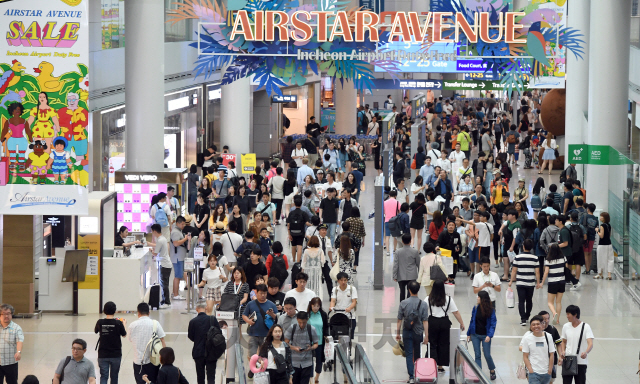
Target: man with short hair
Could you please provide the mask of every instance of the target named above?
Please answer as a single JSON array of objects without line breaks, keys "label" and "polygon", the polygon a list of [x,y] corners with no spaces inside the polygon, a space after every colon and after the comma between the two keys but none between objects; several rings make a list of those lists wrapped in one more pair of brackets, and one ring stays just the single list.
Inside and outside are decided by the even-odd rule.
[{"label": "man with short hair", "polygon": [[311,176],[313,182],[316,178],[314,171],[308,166],[309,162],[309,158],[303,158],[302,161],[302,166],[298,168],[297,172],[296,181],[298,185],[298,187],[300,187],[304,184],[305,184],[304,180],[307,175]]},{"label": "man with short hair", "polygon": [[401,240],[404,246],[396,251],[396,252],[393,264],[393,280],[398,283],[400,292],[400,301],[405,300],[405,289],[410,282],[417,279],[421,260],[419,251],[410,246],[411,240],[411,233],[404,233],[401,238]]},{"label": "man with short hair", "polygon": [[305,311],[300,311],[297,316],[297,324],[292,324],[285,332],[284,336],[285,340],[290,346],[292,353],[292,364],[294,371],[290,381],[294,384],[307,384],[313,375],[313,357],[319,341],[317,332],[315,328],[308,324],[309,314]]},{"label": "man with short hair", "polygon": [[207,334],[211,326],[221,328],[215,316],[208,316],[206,313],[206,301],[199,301],[196,305],[197,316],[190,320],[188,326],[188,338],[194,343],[192,349],[192,357],[195,363],[197,379],[198,384],[205,384],[205,370],[206,374],[207,384],[215,384],[216,360],[211,359],[207,359],[206,346]]},{"label": "man with short hair", "polygon": [[218,180],[215,180],[212,185],[212,193],[215,198],[215,205],[223,205],[224,207],[226,197],[228,196],[228,189],[231,185],[229,181],[226,178],[227,168],[225,167],[224,169],[218,168]]},{"label": "man with short hair", "polygon": [[430,176],[434,174],[435,170],[434,166],[430,163],[432,162],[431,157],[427,156],[425,159],[425,164],[421,167],[419,171],[419,175],[423,178],[423,185],[427,185],[427,180],[428,180]]},{"label": "man with short hair", "polygon": [[158,199],[158,203],[153,205],[149,211],[149,216],[154,219],[154,223],[158,224],[158,220],[157,215],[158,210],[162,210],[167,218],[167,225],[162,225],[161,229],[161,233],[165,238],[168,242],[170,239],[170,234],[173,223],[172,214],[170,208],[168,203],[167,205],[167,193],[161,192],[157,194]]},{"label": "man with short hair", "polygon": [[569,289],[574,291],[579,289],[582,286],[578,279],[572,275],[569,266],[571,262],[572,250],[571,239],[571,231],[565,225],[567,218],[563,215],[556,216],[555,224],[559,229],[557,237],[557,242],[559,247],[567,261],[564,270],[566,282],[574,285]]},{"label": "man with short hair", "polygon": [[554,354],[554,359],[551,382],[552,384],[555,380],[557,375],[556,368],[561,345],[562,345],[562,339],[559,333],[555,327],[550,324],[550,316],[549,312],[543,310],[538,313],[538,316],[541,316],[543,320],[542,321],[543,330],[551,336],[554,344],[556,348],[556,352]]},{"label": "man with short hair", "polygon": [[532,239],[526,239],[523,243],[523,253],[517,255],[513,262],[511,277],[508,285],[511,287],[513,282],[516,281],[516,288],[518,295],[518,300],[519,312],[521,320],[520,326],[526,326],[533,306],[532,298],[535,290],[542,287],[540,280],[539,261],[537,256],[531,254],[534,245]]},{"label": "man with short hair", "polygon": [[137,384],[146,384],[142,377],[145,374],[151,382],[156,382],[158,373],[160,367],[155,365],[150,362],[150,353],[148,344],[154,333],[160,338],[163,347],[166,347],[164,330],[158,321],[149,318],[149,313],[150,309],[148,304],[143,302],[137,305],[137,315],[138,319],[131,323],[129,327],[129,339],[133,344],[134,348],[133,365],[134,376]]},{"label": "man with short hair", "polygon": [[[302,142],[302,147],[307,151],[308,157],[308,163],[314,164],[318,158],[319,146],[319,142],[317,138],[318,137],[314,137],[313,133],[308,132],[306,138]],[[297,166],[300,167],[305,164],[301,162],[301,164]]]},{"label": "man with short hair", "polygon": [[338,218],[339,205],[339,201],[335,197],[336,192],[335,188],[328,188],[326,191],[326,197],[322,199],[320,203],[319,210],[319,216],[322,220],[322,223],[327,226],[328,233],[332,244],[335,239],[335,235]]},{"label": "man with short hair", "polygon": [[218,171],[223,170],[224,172],[224,177],[221,177],[219,174],[219,179],[223,179],[227,178],[227,173],[228,169],[227,166],[223,164],[224,159],[220,156],[216,158],[216,163]]},{"label": "man with short hair", "polygon": [[548,216],[554,215],[558,215],[559,213],[558,211],[553,208],[554,202],[553,198],[547,198],[546,201],[546,207],[540,210],[543,212],[547,213]]},{"label": "man with short hair", "polygon": [[155,248],[152,252],[155,261],[160,261],[160,269],[161,279],[160,283],[162,290],[162,301],[159,309],[163,309],[170,308],[171,304],[171,298],[169,290],[169,280],[173,266],[173,265],[169,256],[168,243],[166,239],[162,234],[162,227],[158,224],[153,224],[151,227],[153,237],[156,237],[156,243],[149,242],[148,244]]},{"label": "man with short hair", "polygon": [[299,261],[297,260],[302,258],[302,246],[304,242],[304,236],[306,229],[306,225],[310,225],[310,216],[301,209],[302,199],[300,196],[295,196],[293,200],[294,200],[295,209],[290,212],[286,220],[289,240],[291,241],[291,250],[294,263]]},{"label": "man with short hair", "polygon": [[555,347],[549,334],[544,331],[542,317],[536,315],[531,319],[530,326],[532,333],[528,333],[523,337],[521,342],[524,362],[528,372],[528,382],[531,384],[546,384],[550,382],[554,364]]},{"label": "man with short hair", "polygon": [[302,141],[297,141],[296,144],[295,148],[292,152],[291,154],[291,158],[295,161],[298,167],[302,167],[302,159],[304,158],[308,158],[308,153],[307,151],[304,147],[303,149],[303,145]]},{"label": "man with short hair", "polygon": [[246,280],[251,290],[256,289],[255,281],[257,275],[261,275],[265,282],[268,278],[268,271],[265,264],[261,260],[263,255],[261,250],[259,246],[252,249],[250,257],[250,261],[244,265]]},{"label": "man with short hair", "polygon": [[515,159],[515,154],[517,145],[519,142],[520,134],[516,131],[517,127],[514,123],[509,128],[505,135],[505,141],[506,139],[508,157],[506,162],[511,165],[518,165]]},{"label": "man with short hair", "polygon": [[356,310],[358,297],[358,293],[355,287],[349,284],[348,285],[349,276],[344,272],[339,272],[337,275],[338,286],[334,288],[331,294],[331,298],[329,310],[331,311],[335,310],[344,311],[346,315],[351,317],[351,339],[353,339],[357,323],[356,319],[357,317]]},{"label": "man with short hair", "polygon": [[228,269],[232,269],[236,264],[237,259],[236,252],[243,242],[243,238],[240,234],[236,233],[238,228],[236,221],[230,221],[228,224],[228,229],[227,233],[223,234],[220,241],[223,247],[223,253],[227,259],[229,263],[226,267]]},{"label": "man with short hair", "polygon": [[103,311],[106,316],[106,319],[99,319],[96,323],[94,330],[95,333],[99,334],[98,363],[100,371],[100,380],[101,384],[107,384],[109,380],[109,375],[111,378],[111,382],[117,384],[118,380],[122,357],[122,343],[121,338],[126,337],[126,319],[115,319],[116,305],[114,302],[110,301],[103,306]]},{"label": "man with short hair", "polygon": [[6,378],[6,384],[18,384],[18,363],[21,359],[21,355],[24,339],[24,335],[21,327],[12,320],[14,309],[10,304],[5,303],[0,306],[0,383]]},{"label": "man with short hair", "polygon": [[[583,248],[587,241],[587,230],[579,221],[579,212],[575,209],[571,211],[569,216],[570,220],[567,226],[572,234],[576,234],[580,241],[574,245],[572,236],[571,248],[573,252],[568,264],[570,270],[575,269],[575,278],[579,280],[581,274],[582,268],[585,264],[585,256]],[[579,248],[575,251],[573,250],[574,246]]]},{"label": "man with short hair", "polygon": [[345,221],[351,216],[351,212],[352,208],[359,208],[358,203],[355,198],[352,198],[352,190],[349,188],[344,188],[342,192],[342,198],[339,202],[339,206],[338,219],[337,225],[341,225],[341,222]]},{"label": "man with short hair", "polygon": [[282,326],[283,329],[287,330],[296,319],[298,311],[297,312],[296,306],[297,306],[295,297],[286,297],[284,301],[284,313],[280,314],[278,318],[277,323]]},{"label": "man with short hair", "polygon": [[[269,216],[269,220],[272,226],[275,226],[276,212],[276,205],[270,201],[271,196],[269,192],[262,193],[262,200],[258,203],[255,211],[259,212],[263,214],[267,214]],[[257,236],[260,234],[253,234]]]},{"label": "man with short hair", "polygon": [[575,305],[569,305],[566,309],[566,314],[568,322],[564,324],[561,332],[562,340],[562,346],[560,349],[560,354],[559,365],[569,355],[577,356],[578,374],[571,376],[563,375],[563,383],[568,384],[574,382],[577,384],[586,384],[586,376],[588,360],[588,353],[590,353],[593,347],[593,343],[594,335],[590,326],[580,320],[580,308]]},{"label": "man with short hair", "polygon": [[180,210],[180,205],[178,199],[174,196],[175,192],[175,188],[172,186],[168,186],[167,191],[167,202],[172,213],[172,220],[176,220],[178,213]]},{"label": "man with short hair", "polygon": [[[249,326],[248,331],[249,338],[248,343],[248,354],[249,358],[257,353],[259,347],[263,342],[269,331],[270,327],[268,327],[265,321],[265,316],[270,316],[274,324],[277,320],[277,308],[274,303],[267,300],[267,285],[260,284],[255,287],[256,293],[256,299],[249,302],[245,308],[242,318]],[[250,379],[253,376],[251,372],[249,374]]]},{"label": "man with short hair", "polygon": [[96,380],[95,369],[93,363],[83,356],[86,352],[87,343],[82,339],[75,339],[72,343],[72,355],[62,359],[56,368],[52,384],[60,384],[62,378],[65,384],[95,384]]},{"label": "man with short hair", "polygon": [[295,298],[296,302],[296,309],[299,311],[303,311],[307,309],[310,301],[314,298],[318,296],[315,292],[307,288],[306,287],[309,277],[305,272],[301,272],[294,276],[297,287],[288,291],[285,296],[285,300],[290,297]]},{"label": "man with short hair", "polygon": [[182,216],[178,216],[175,224],[171,233],[171,239],[172,243],[171,250],[171,260],[174,272],[173,289],[173,300],[184,300],[179,294],[179,288],[180,280],[187,281],[187,275],[184,271],[184,260],[187,254],[187,244],[190,244],[191,236],[190,232],[186,237],[182,232],[186,224],[186,219]]},{"label": "man with short hair", "polygon": [[596,209],[596,205],[592,203],[586,205],[587,214],[583,216],[583,224],[586,228],[587,232],[587,240],[584,245],[583,249],[585,257],[586,275],[590,274],[591,270],[592,257],[592,253],[596,234],[596,230],[599,225],[599,220],[594,214]]},{"label": "man with short hair", "polygon": [[495,309],[496,293],[501,291],[501,286],[500,279],[497,273],[490,271],[491,264],[489,258],[484,258],[480,260],[482,272],[481,273],[477,273],[474,277],[472,285],[474,294],[479,294],[477,293],[483,290],[488,293],[494,307]]},{"label": "man with short hair", "polygon": [[434,188],[435,182],[439,179],[442,168],[438,165],[434,167],[434,171],[433,174],[429,175],[427,179],[425,179],[423,185],[432,188]]},{"label": "man with short hair", "polygon": [[[417,296],[421,285],[416,281],[409,281],[408,286],[410,297],[401,301],[398,309],[397,320],[396,340],[400,342],[401,338],[400,330],[404,322],[405,324],[402,334],[402,339],[404,343],[404,350],[406,354],[406,363],[410,384],[414,384],[414,372],[415,362],[420,356],[420,343],[428,344],[428,306]],[[407,324],[407,319],[414,319],[409,324]],[[410,329],[407,325],[411,325]]]}]

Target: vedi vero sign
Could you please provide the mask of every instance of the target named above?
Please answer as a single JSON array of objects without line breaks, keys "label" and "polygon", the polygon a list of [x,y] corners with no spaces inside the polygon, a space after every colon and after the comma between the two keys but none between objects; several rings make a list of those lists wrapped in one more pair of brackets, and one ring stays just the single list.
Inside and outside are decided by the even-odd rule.
[{"label": "vedi vero sign", "polygon": [[569,156],[568,163],[573,164],[609,165],[617,165],[632,164],[632,162],[616,150],[609,146],[603,145],[592,145],[584,144],[572,145],[570,144],[568,148],[569,150]]}]

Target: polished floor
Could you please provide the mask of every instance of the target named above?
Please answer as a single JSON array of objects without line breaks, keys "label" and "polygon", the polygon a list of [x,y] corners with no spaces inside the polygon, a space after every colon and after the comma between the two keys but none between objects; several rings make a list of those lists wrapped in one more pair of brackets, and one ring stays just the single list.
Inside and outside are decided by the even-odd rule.
[{"label": "polished floor", "polygon": [[[582,312],[582,319],[591,325],[595,336],[594,348],[590,355],[587,376],[587,383],[635,383],[639,381],[636,374],[640,341],[640,324],[634,320],[640,318],[640,307],[624,291],[620,281],[593,280],[590,276],[582,276],[583,288],[577,292],[567,292],[563,299],[563,307],[572,304],[580,305]],[[357,279],[359,294],[358,315],[367,318],[358,325],[356,341],[361,342],[381,382],[404,382],[408,378],[403,358],[394,355],[391,350],[395,333],[395,322],[399,296],[397,286],[390,277],[394,254],[385,257],[384,290],[372,290],[373,271],[373,220],[365,220],[367,233],[366,244],[361,253]],[[93,331],[98,315],[70,317],[59,314],[44,314],[40,319],[14,319],[25,331],[23,358],[19,365],[20,381],[26,374],[36,374],[43,384],[50,380],[59,361],[69,354],[72,340],[78,338],[86,339],[89,345],[86,356],[95,363],[98,373],[96,345],[97,337]],[[520,326],[517,308],[506,308],[504,293],[507,285],[503,283],[503,292],[497,300],[498,326],[492,344],[492,354],[497,367],[497,383],[516,383],[515,370],[523,355],[518,350],[519,340],[528,328]],[[182,314],[185,303],[177,301],[172,309],[153,312],[151,316],[161,322],[167,334],[167,344],[176,350],[176,362],[191,384],[196,382],[194,365],[191,356],[191,344],[186,335],[188,321],[193,315]],[[475,300],[467,274],[458,274],[454,298],[467,327]],[[120,374],[120,383],[133,383],[132,344],[124,339],[122,368]],[[522,159],[520,167],[515,169],[511,188],[515,188],[516,175],[526,178],[528,187],[532,188],[538,175],[534,170],[522,170]],[[546,309],[546,287],[535,292],[533,313]],[[372,199],[373,189],[369,187],[360,198],[364,217],[373,209]],[[556,170],[551,176],[543,175],[545,181],[557,183],[560,171]],[[368,186],[372,186],[374,170],[370,166],[365,180]],[[324,384],[332,382],[333,376],[323,372],[319,381]],[[136,319],[134,314],[123,314],[129,323]],[[563,311],[559,328],[567,321]],[[285,236],[281,225],[277,230],[278,236]],[[448,373],[441,377],[441,382],[448,382]],[[222,382],[219,369],[217,383]],[[483,358],[484,371],[488,372]]]}]

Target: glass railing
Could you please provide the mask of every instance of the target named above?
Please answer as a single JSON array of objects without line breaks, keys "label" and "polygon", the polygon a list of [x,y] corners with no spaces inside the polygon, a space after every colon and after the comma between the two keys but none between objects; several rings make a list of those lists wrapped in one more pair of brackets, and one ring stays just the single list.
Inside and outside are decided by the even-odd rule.
[{"label": "glass railing", "polygon": [[377,376],[365,352],[363,347],[359,344],[355,344],[355,350],[353,364],[353,368],[355,375],[356,382],[360,384],[364,383],[375,384],[380,384],[380,381]]},{"label": "glass railing", "polygon": [[237,384],[247,384],[247,377],[244,366],[243,361],[243,349],[240,343],[235,343],[235,352],[236,370],[238,379]]},{"label": "glass railing", "polygon": [[462,345],[457,345],[454,362],[455,372],[455,376],[453,379],[456,384],[478,383],[483,384],[490,384],[492,382],[482,371],[475,362],[474,358],[470,354],[468,350]]}]

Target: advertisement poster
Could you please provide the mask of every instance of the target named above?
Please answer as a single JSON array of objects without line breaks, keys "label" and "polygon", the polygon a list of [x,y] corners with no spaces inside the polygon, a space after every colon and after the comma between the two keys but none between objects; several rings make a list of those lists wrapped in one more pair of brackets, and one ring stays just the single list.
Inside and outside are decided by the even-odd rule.
[{"label": "advertisement poster", "polygon": [[87,262],[87,267],[85,275],[85,282],[78,282],[78,289],[100,289],[99,269],[100,249],[100,235],[79,235],[77,247],[78,250],[89,250],[89,254]]},{"label": "advertisement poster", "polygon": [[55,214],[87,214],[77,209],[86,206],[86,187],[89,181],[88,131],[89,55],[88,0],[25,0],[17,7],[17,2],[0,3],[0,25],[6,37],[0,40],[0,51],[4,57],[0,61],[0,113],[1,135],[0,174],[5,174],[0,192],[0,201],[21,200],[21,204],[1,206],[0,214],[30,214],[28,207],[36,214],[52,207],[59,208],[64,205],[67,209]]},{"label": "advertisement poster", "polygon": [[254,153],[251,153],[247,154],[241,154],[242,173],[247,174],[254,174],[257,165],[256,154]]},{"label": "advertisement poster", "polygon": [[[555,58],[549,58],[550,66],[545,69],[543,76],[537,77],[532,77],[528,88],[565,88],[566,59],[567,49],[563,46],[559,46],[554,42],[546,41],[545,52],[547,56],[558,56]],[[553,25],[554,31],[564,29],[567,23],[567,2],[554,0],[537,0],[539,7],[535,13],[540,12],[546,18],[550,20],[558,20],[560,21]]]},{"label": "advertisement poster", "polygon": [[236,158],[236,154],[223,153],[219,155],[222,157],[223,161],[222,163],[223,165],[228,167],[229,162],[232,161],[234,162],[234,166],[237,163]]}]

